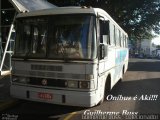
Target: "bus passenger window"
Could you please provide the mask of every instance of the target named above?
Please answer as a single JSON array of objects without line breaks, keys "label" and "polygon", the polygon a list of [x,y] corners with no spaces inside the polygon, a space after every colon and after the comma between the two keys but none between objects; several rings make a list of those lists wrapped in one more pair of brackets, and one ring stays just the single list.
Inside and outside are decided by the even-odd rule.
[{"label": "bus passenger window", "polygon": [[104,21],[100,20],[100,43],[103,43],[110,44],[110,40],[109,31],[109,21]]},{"label": "bus passenger window", "polygon": [[112,46],[115,46],[115,42],[114,33],[114,25],[112,24],[110,24],[110,41]]},{"label": "bus passenger window", "polygon": [[125,35],[123,33],[123,47],[125,47]]},{"label": "bus passenger window", "polygon": [[120,40],[119,31],[120,30],[116,29],[116,46],[120,46]]}]

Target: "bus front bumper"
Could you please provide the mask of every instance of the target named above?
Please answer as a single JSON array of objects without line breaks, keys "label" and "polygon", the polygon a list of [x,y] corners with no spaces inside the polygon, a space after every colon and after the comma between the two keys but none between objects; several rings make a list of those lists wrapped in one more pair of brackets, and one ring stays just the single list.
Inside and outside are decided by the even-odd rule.
[{"label": "bus front bumper", "polygon": [[38,88],[34,87],[23,86],[15,85],[11,85],[10,92],[11,96],[15,97],[16,98],[28,100],[33,101],[43,102],[48,103],[64,105],[75,106],[90,107],[94,106],[98,104],[97,100],[96,91],[89,92],[83,91],[60,90],[50,89]]}]

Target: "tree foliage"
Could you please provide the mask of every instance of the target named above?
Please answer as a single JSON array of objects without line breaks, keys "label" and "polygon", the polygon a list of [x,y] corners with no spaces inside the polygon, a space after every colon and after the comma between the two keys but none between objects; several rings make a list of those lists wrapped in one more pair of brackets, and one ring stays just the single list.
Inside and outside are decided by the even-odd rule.
[{"label": "tree foliage", "polygon": [[139,39],[142,38],[149,38],[153,37],[152,32],[153,31],[156,33],[160,34],[160,0],[66,0],[47,0],[50,2],[57,5],[58,6],[71,6],[75,5],[79,6],[82,5],[102,8],[103,9],[108,12],[115,21],[131,36],[132,35]]},{"label": "tree foliage", "polygon": [[157,49],[160,49],[160,45],[157,45]]}]

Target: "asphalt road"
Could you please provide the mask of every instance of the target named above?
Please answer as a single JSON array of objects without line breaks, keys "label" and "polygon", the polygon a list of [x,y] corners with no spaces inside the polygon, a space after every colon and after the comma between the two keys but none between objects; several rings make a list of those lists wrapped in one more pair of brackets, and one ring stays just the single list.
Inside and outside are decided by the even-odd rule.
[{"label": "asphalt road", "polygon": [[[64,120],[79,120],[84,119],[87,117],[83,117],[87,114],[91,114],[96,112],[97,111],[102,112],[100,113],[109,114],[106,112],[112,112],[120,114],[128,115],[131,117],[127,119],[135,119],[133,115],[141,115],[139,114],[148,115],[154,115],[155,119],[160,119],[160,116],[157,115],[160,114],[160,62],[159,60],[135,59],[131,59],[129,63],[129,68],[127,72],[124,76],[124,79],[113,88],[110,94],[110,96],[108,96],[108,100],[101,104],[101,105],[90,108],[75,107],[67,106],[55,105],[42,103],[26,101],[20,100],[16,105],[11,107],[3,112],[0,117],[5,117],[7,116],[15,118],[18,118],[18,120],[29,120],[33,119],[34,120],[40,118],[44,120],[59,120],[57,119]],[[126,119],[128,118],[121,117],[119,118],[111,118],[114,119]],[[91,118],[96,120],[99,118]],[[105,119],[112,119],[107,117]],[[96,115],[98,114],[97,112]],[[143,117],[145,116],[140,116]]]}]

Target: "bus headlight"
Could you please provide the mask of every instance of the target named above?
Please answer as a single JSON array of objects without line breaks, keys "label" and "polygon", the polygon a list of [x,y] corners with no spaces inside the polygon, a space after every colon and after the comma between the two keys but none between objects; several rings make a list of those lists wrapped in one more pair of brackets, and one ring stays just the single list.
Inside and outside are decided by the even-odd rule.
[{"label": "bus headlight", "polygon": [[94,82],[92,81],[73,81],[71,80],[66,82],[66,86],[69,88],[74,88],[87,89],[94,89]]},{"label": "bus headlight", "polygon": [[80,81],[79,84],[79,88],[86,89],[90,88],[90,82],[86,81]]},{"label": "bus headlight", "polygon": [[12,76],[12,82],[14,82],[26,84],[30,82],[30,79],[26,77],[24,77]]},{"label": "bus headlight", "polygon": [[79,88],[84,89],[94,89],[94,82],[92,81],[80,81],[79,84]]},{"label": "bus headlight", "polygon": [[68,87],[71,88],[78,88],[78,81],[68,81],[67,84]]}]

